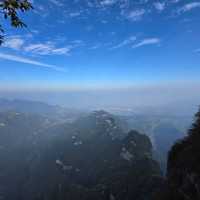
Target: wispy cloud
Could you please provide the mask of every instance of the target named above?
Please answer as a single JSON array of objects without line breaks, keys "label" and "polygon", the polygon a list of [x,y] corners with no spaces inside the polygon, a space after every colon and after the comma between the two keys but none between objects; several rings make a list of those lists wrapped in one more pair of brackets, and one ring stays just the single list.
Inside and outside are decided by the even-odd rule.
[{"label": "wispy cloud", "polygon": [[63,2],[62,2],[59,0],[51,0],[49,1],[55,5],[60,7],[64,5]]},{"label": "wispy cloud", "polygon": [[23,57],[19,56],[11,55],[13,54],[0,53],[0,59],[2,59],[12,61],[28,64],[40,67],[44,67],[49,69],[58,71],[62,72],[66,72],[66,70],[64,68],[58,67],[54,65],[51,65],[44,63],[38,61]]},{"label": "wispy cloud", "polygon": [[182,0],[171,0],[171,3],[177,3],[181,1]]},{"label": "wispy cloud", "polygon": [[76,11],[78,12],[73,12],[69,13],[69,17],[73,18],[76,17],[80,16],[81,15],[81,11]]},{"label": "wispy cloud", "polygon": [[18,50],[18,51],[31,53],[35,55],[69,55],[72,49],[78,46],[78,44],[74,43],[64,46],[58,47],[58,46],[55,42],[47,41],[49,42],[39,43],[31,43],[27,41],[31,39],[26,36],[25,35],[23,39],[21,36],[13,36],[11,37],[7,37],[5,42],[3,45],[4,48],[8,48],[14,50]]},{"label": "wispy cloud", "polygon": [[191,10],[196,8],[200,8],[200,2],[193,2],[186,4],[178,10],[178,13],[185,12],[187,12]]},{"label": "wispy cloud", "polygon": [[46,43],[43,43],[31,44],[25,47],[24,46],[24,51],[34,53],[32,54],[47,55],[69,55],[70,52],[72,47],[70,46],[68,46],[60,48],[56,48],[55,45],[50,42]]},{"label": "wispy cloud", "polygon": [[165,9],[166,4],[163,2],[156,2],[153,4],[156,9],[161,12],[162,11]]},{"label": "wispy cloud", "polygon": [[132,48],[136,48],[141,47],[147,45],[159,44],[160,43],[160,39],[158,38],[147,38],[138,43],[132,46]]},{"label": "wispy cloud", "polygon": [[200,47],[199,49],[195,49],[194,52],[199,53],[200,53]]},{"label": "wispy cloud", "polygon": [[118,2],[120,1],[118,0],[100,0],[96,1],[92,0],[87,0],[87,3],[88,7],[93,8],[100,8],[100,9],[104,8],[109,7],[117,3]]},{"label": "wispy cloud", "polygon": [[108,6],[112,5],[116,3],[116,0],[103,0],[99,3],[103,6]]},{"label": "wispy cloud", "polygon": [[123,12],[122,14],[128,19],[132,21],[136,21],[141,20],[143,16],[146,12],[144,9],[140,9],[136,10],[133,10],[127,13]]},{"label": "wispy cloud", "polygon": [[94,50],[98,49],[102,47],[102,44],[96,44],[94,45],[90,47],[89,46],[89,50]]},{"label": "wispy cloud", "polygon": [[10,49],[20,50],[24,44],[24,41],[21,37],[17,36],[13,36],[11,37],[7,37],[4,43],[3,42],[3,47],[12,48]]},{"label": "wispy cloud", "polygon": [[113,49],[117,49],[122,47],[133,43],[136,39],[136,37],[134,36],[129,37],[128,39],[126,39],[120,43],[112,47],[111,46],[111,51]]}]

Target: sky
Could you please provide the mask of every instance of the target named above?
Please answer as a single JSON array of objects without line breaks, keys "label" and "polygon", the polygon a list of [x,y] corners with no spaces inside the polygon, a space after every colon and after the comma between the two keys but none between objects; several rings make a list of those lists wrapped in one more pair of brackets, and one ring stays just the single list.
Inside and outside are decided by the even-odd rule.
[{"label": "sky", "polygon": [[182,83],[187,84],[187,82],[194,84],[200,81],[200,1],[194,0],[162,0],[76,0],[31,0],[35,9],[28,13],[19,15],[28,26],[28,28],[22,29],[15,29],[9,26],[8,21],[3,21],[3,26],[6,32],[5,42],[0,48],[0,90],[7,90],[24,89],[57,90],[108,89],[118,89],[149,85],[160,85],[168,83]]}]

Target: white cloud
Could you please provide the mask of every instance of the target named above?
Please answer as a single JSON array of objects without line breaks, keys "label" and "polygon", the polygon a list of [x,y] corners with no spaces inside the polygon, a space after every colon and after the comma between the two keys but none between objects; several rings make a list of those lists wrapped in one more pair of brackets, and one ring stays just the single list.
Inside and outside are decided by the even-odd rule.
[{"label": "white cloud", "polygon": [[49,41],[42,43],[31,43],[27,41],[34,36],[30,35],[24,35],[23,38],[23,40],[21,36],[17,36],[7,37],[5,42],[4,42],[2,46],[5,48],[7,48],[23,52],[26,52],[31,53],[37,55],[69,55],[72,49],[76,48],[84,44],[83,43],[81,40],[76,40],[69,42],[70,43],[64,46],[61,46],[55,43],[58,43]]},{"label": "white cloud", "polygon": [[104,0],[99,3],[103,6],[108,6],[112,5],[116,3],[116,0]]},{"label": "white cloud", "polygon": [[165,3],[164,2],[160,3],[162,2],[156,2],[153,4],[155,8],[159,11],[163,11],[165,8]]},{"label": "white cloud", "polygon": [[125,17],[130,20],[132,21],[136,21],[141,20],[144,14],[145,14],[145,10],[143,9],[137,9],[139,10],[134,10],[128,13],[124,13]]},{"label": "white cloud", "polygon": [[49,1],[55,5],[60,7],[64,5],[63,2],[62,2],[59,0],[51,0]]},{"label": "white cloud", "polygon": [[37,66],[42,67],[49,68],[49,69],[58,71],[62,72],[66,72],[66,70],[64,68],[58,67],[54,65],[50,65],[45,63],[40,62],[30,59],[23,57],[12,55],[10,54],[0,53],[0,59],[2,59],[12,61],[28,64]]},{"label": "white cloud", "polygon": [[73,40],[69,43],[72,44],[72,48],[82,46],[84,45],[84,41],[83,40],[75,39],[77,40]]},{"label": "white cloud", "polygon": [[71,49],[69,48],[71,47],[63,47],[65,48],[60,48],[54,49],[52,50],[52,54],[63,55],[68,55]]},{"label": "white cloud", "polygon": [[97,44],[92,46],[88,49],[90,50],[94,50],[98,49],[103,45],[101,44]]},{"label": "white cloud", "polygon": [[178,13],[185,12],[189,11],[196,8],[200,8],[200,2],[192,2],[187,4],[186,4],[178,10]]},{"label": "white cloud", "polygon": [[134,36],[132,36],[127,39],[123,41],[117,45],[114,46],[110,49],[117,49],[130,44],[134,42],[136,39],[136,37]]},{"label": "white cloud", "polygon": [[34,54],[45,55],[69,55],[70,49],[71,51],[71,46],[64,47],[60,48],[56,48],[53,44],[49,42],[49,43],[42,44],[44,43],[31,44],[23,48],[26,52],[30,52]]},{"label": "white cloud", "polygon": [[199,53],[200,52],[200,48],[193,51]]},{"label": "white cloud", "polygon": [[81,12],[71,12],[73,13],[69,13],[69,16],[73,18],[73,17],[77,17],[81,15]]},{"label": "white cloud", "polygon": [[20,50],[22,47],[24,43],[24,41],[21,37],[17,36],[14,36],[6,38],[5,42],[3,43],[3,47],[12,48],[10,49]]},{"label": "white cloud", "polygon": [[177,3],[181,1],[182,0],[171,0],[171,3]]},{"label": "white cloud", "polygon": [[92,8],[96,7],[94,8],[102,8],[103,6],[103,8],[111,6],[117,3],[119,0],[100,0],[96,1],[92,0],[88,0],[86,1],[88,6],[88,7]]},{"label": "white cloud", "polygon": [[39,34],[39,30],[34,29],[36,30],[31,30],[31,33],[35,34]]},{"label": "white cloud", "polygon": [[132,46],[132,48],[136,48],[147,45],[159,44],[160,43],[160,39],[158,38],[147,38],[138,43]]}]

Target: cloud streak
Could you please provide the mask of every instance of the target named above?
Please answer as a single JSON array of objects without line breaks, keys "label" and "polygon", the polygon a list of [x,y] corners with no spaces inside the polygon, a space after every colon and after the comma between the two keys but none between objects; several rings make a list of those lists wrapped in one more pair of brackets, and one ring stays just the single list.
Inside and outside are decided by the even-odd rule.
[{"label": "cloud streak", "polygon": [[143,16],[146,12],[144,9],[136,9],[138,10],[133,10],[127,14],[128,13],[124,14],[126,18],[130,20],[131,21],[137,21],[141,20]]},{"label": "cloud streak", "polygon": [[65,5],[60,1],[58,0],[50,0],[50,2],[57,6],[61,7]]},{"label": "cloud streak", "polygon": [[30,52],[34,54],[45,55],[69,55],[69,53],[72,47],[68,46],[69,47],[56,48],[53,44],[49,43],[44,44],[42,43],[38,43],[36,44],[31,44],[23,48],[26,52]]},{"label": "cloud streak", "polygon": [[136,37],[134,36],[132,36],[127,39],[116,45],[111,48],[111,50],[120,48],[125,46],[128,45],[132,44],[136,39]]},{"label": "cloud streak", "polygon": [[147,45],[159,44],[160,43],[160,39],[158,38],[147,38],[138,43],[132,46],[132,48],[137,48]]},{"label": "cloud streak", "polygon": [[10,54],[0,53],[0,59],[8,60],[10,61],[14,61],[16,62],[28,64],[40,67],[42,67],[57,71],[62,72],[66,72],[66,70],[64,68],[58,67],[54,65],[51,65],[41,62],[30,59],[24,57],[12,55]]},{"label": "cloud streak", "polygon": [[187,4],[186,4],[178,10],[178,13],[187,12],[191,10],[196,8],[200,8],[200,2],[192,2]]}]

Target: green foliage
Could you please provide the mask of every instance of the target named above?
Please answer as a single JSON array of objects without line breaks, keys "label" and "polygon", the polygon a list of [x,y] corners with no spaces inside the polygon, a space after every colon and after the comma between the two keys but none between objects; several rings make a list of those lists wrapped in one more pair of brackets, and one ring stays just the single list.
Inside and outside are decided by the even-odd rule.
[{"label": "green foliage", "polygon": [[[25,12],[31,10],[29,9],[33,9],[32,4],[27,0],[1,0],[0,3],[0,14],[2,14],[4,18],[9,20],[11,25],[12,26],[16,28],[21,27],[26,27],[26,24],[19,18],[18,13],[21,12]],[[4,30],[1,24],[0,25],[0,46],[3,42],[4,36]]]}]

